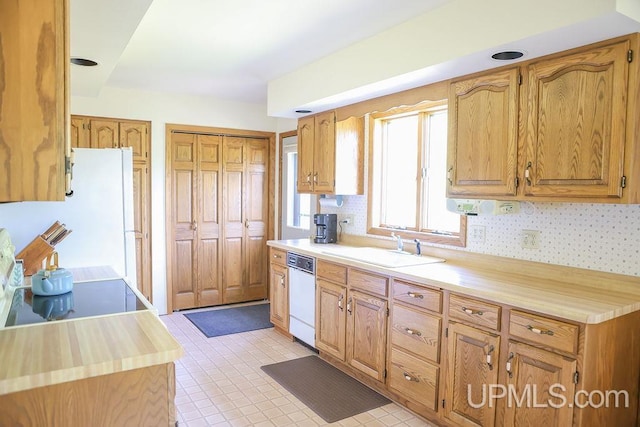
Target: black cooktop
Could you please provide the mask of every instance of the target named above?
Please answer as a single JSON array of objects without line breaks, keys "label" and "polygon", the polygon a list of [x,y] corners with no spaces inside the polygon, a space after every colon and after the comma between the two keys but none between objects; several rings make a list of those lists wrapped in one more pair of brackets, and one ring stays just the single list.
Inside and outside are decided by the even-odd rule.
[{"label": "black cooktop", "polygon": [[25,325],[59,320],[70,319],[127,312],[148,309],[144,304],[122,279],[75,283],[73,290],[65,294],[54,296],[41,296],[33,295],[30,288],[20,288],[16,289],[5,326]]}]

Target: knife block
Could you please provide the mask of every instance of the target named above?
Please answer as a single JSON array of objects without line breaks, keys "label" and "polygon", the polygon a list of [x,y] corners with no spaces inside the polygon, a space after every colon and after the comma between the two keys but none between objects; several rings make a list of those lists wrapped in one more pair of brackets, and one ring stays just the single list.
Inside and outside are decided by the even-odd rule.
[{"label": "knife block", "polygon": [[40,236],[36,236],[36,238],[23,249],[16,257],[16,259],[23,259],[24,273],[25,276],[30,276],[34,274],[39,270],[42,269],[43,261],[49,258],[54,251],[54,247],[48,243]]}]

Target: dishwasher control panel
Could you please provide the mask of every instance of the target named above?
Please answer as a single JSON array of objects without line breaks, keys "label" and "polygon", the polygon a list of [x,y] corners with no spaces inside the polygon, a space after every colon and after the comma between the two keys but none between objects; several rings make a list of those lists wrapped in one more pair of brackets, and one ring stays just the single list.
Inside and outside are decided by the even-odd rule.
[{"label": "dishwasher control panel", "polygon": [[296,268],[306,272],[310,274],[315,274],[315,258],[291,252],[287,252],[287,265],[290,267]]}]

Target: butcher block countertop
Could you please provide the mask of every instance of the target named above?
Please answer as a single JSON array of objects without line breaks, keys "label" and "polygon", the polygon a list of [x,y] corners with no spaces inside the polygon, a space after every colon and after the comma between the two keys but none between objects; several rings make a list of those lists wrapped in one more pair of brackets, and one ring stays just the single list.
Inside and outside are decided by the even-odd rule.
[{"label": "butcher block countertop", "polygon": [[597,271],[467,252],[423,246],[423,255],[441,258],[446,262],[391,268],[343,257],[339,254],[345,250],[342,244],[316,244],[307,239],[269,241],[268,245],[280,249],[300,253],[397,278],[447,290],[469,296],[485,299],[510,306],[564,319],[587,324],[597,324],[636,311],[640,310],[640,277],[630,276]]},{"label": "butcher block countertop", "polygon": [[[173,362],[182,356],[183,349],[158,317],[155,309],[89,317],[13,327],[0,330],[0,395],[71,381]],[[86,270],[85,279],[105,278],[103,274],[96,274],[96,271]]]}]

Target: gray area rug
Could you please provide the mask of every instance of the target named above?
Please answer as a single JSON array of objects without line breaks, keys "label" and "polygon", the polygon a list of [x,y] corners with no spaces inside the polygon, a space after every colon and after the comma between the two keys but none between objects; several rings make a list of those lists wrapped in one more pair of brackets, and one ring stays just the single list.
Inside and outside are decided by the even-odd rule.
[{"label": "gray area rug", "polygon": [[317,356],[310,356],[274,364],[262,366],[261,369],[328,423],[332,423],[384,405],[390,403],[388,399],[337,369]]},{"label": "gray area rug", "polygon": [[273,327],[269,319],[270,304],[262,304],[234,307],[189,313],[184,314],[206,337],[212,337],[232,334]]}]

